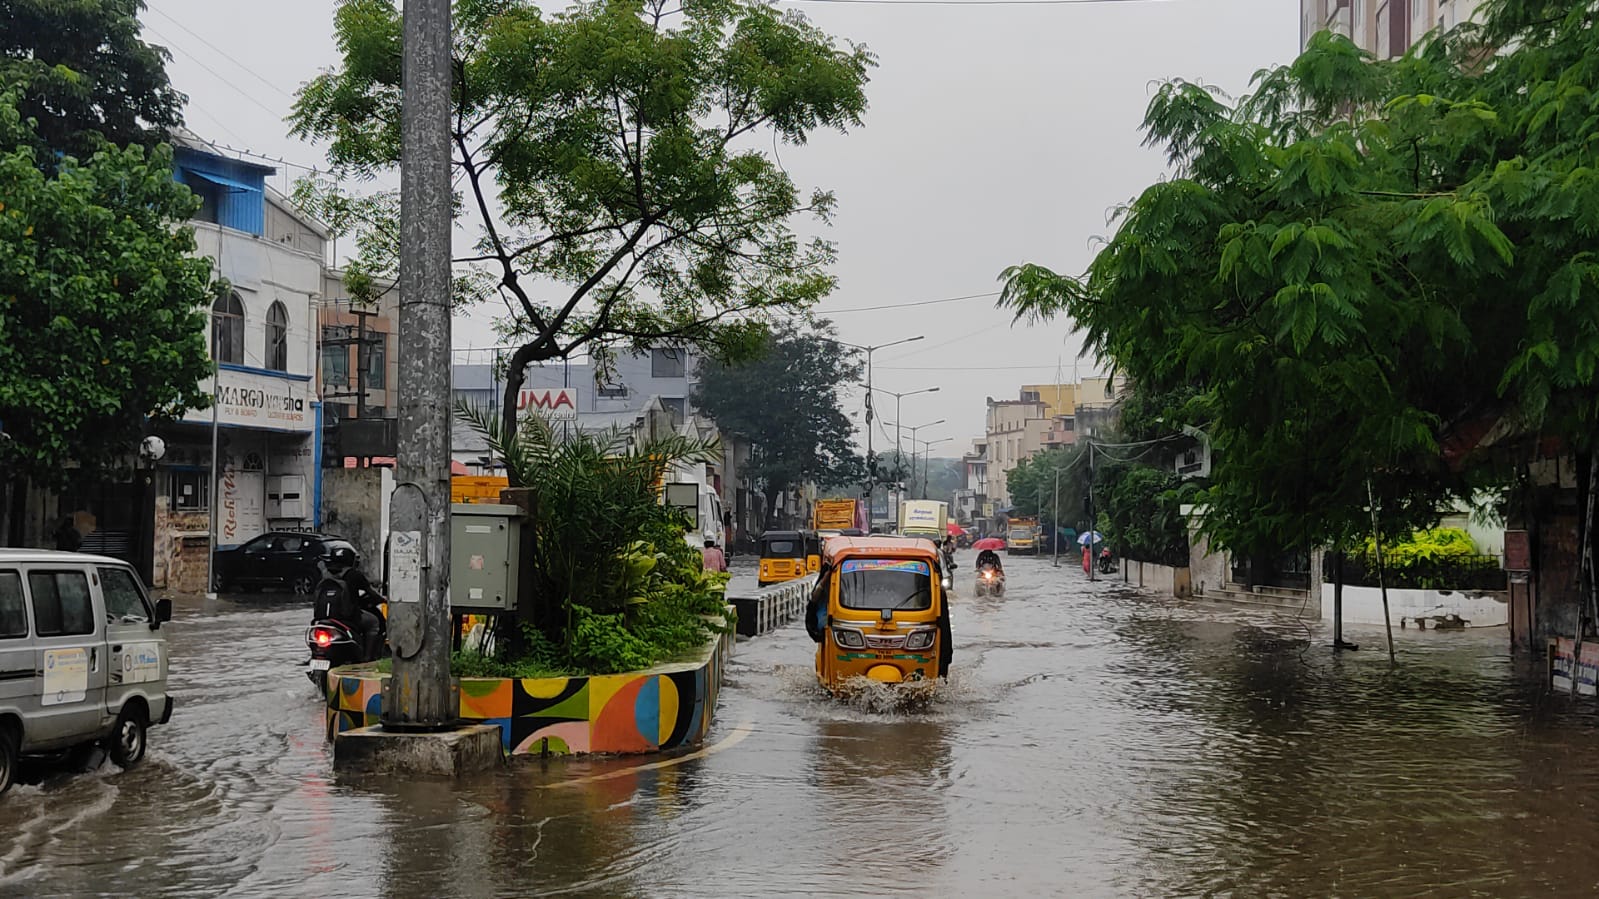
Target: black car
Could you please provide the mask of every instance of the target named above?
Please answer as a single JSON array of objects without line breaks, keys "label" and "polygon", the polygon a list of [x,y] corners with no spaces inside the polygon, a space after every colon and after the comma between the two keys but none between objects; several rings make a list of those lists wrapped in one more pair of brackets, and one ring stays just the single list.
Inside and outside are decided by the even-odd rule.
[{"label": "black car", "polygon": [[286,588],[297,594],[308,595],[313,592],[321,576],[318,562],[340,548],[354,549],[353,544],[341,537],[321,534],[294,532],[270,532],[261,535],[236,548],[218,551],[215,557],[213,585],[216,592],[271,588]]}]

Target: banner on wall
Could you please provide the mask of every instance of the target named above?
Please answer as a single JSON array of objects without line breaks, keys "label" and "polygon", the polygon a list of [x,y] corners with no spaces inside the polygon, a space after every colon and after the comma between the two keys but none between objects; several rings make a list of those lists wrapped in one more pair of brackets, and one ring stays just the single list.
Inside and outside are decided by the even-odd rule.
[{"label": "banner on wall", "polygon": [[[219,381],[213,392],[216,420],[220,426],[261,428],[285,431],[311,432],[315,427],[313,386],[311,382],[264,373],[236,371],[223,369]],[[212,421],[213,411],[209,409],[191,410],[183,417],[185,422],[207,424]],[[202,390],[211,386],[202,382]]]}]

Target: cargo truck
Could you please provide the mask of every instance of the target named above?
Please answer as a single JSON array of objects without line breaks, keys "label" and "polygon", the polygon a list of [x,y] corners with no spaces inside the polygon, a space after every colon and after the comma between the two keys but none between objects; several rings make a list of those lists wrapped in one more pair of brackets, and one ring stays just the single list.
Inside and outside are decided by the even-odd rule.
[{"label": "cargo truck", "polygon": [[944,502],[921,500],[912,500],[901,503],[899,529],[901,535],[923,537],[934,540],[941,540],[947,532],[948,516],[948,504]]},{"label": "cargo truck", "polygon": [[863,506],[857,499],[821,499],[816,501],[813,508],[812,531],[843,531],[853,529],[865,530],[863,518]]},{"label": "cargo truck", "polygon": [[1006,539],[1007,554],[1017,554],[1021,553],[1035,555],[1039,553],[1039,539],[1040,533],[1038,521],[1033,518],[1009,518]]}]

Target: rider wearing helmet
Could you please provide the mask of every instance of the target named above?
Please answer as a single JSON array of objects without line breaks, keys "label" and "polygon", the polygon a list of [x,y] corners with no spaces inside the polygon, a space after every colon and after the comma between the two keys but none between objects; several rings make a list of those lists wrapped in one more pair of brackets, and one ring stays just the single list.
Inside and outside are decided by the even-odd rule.
[{"label": "rider wearing helmet", "polygon": [[352,548],[342,545],[318,561],[324,577],[317,587],[315,618],[331,617],[349,626],[363,647],[363,658],[368,661],[377,659],[382,651],[383,623],[376,610],[385,600],[373,587],[359,567],[359,558]]}]

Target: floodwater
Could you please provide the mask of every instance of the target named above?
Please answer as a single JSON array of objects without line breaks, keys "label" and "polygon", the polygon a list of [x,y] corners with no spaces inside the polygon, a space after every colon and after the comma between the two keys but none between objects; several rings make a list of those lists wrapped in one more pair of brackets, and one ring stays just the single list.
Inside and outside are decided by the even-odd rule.
[{"label": "floodwater", "polygon": [[954,618],[956,675],[927,707],[907,712],[838,703],[819,694],[811,674],[812,645],[799,624],[738,646],[706,750],[682,760],[528,761],[460,783],[335,776],[318,700],[299,667],[305,604],[274,596],[182,604],[171,627],[176,718],[152,732],[150,756],[141,768],[75,773],[47,764],[0,800],[0,895],[279,896],[1191,896],[1591,895],[1598,889],[1599,713],[1542,695],[1507,657],[1505,631],[1397,632],[1402,667],[1390,672],[1377,630],[1351,633],[1364,649],[1334,657],[1319,622],[1155,598],[1032,558],[1009,561],[1011,591],[1002,598],[971,598],[967,558]]}]

